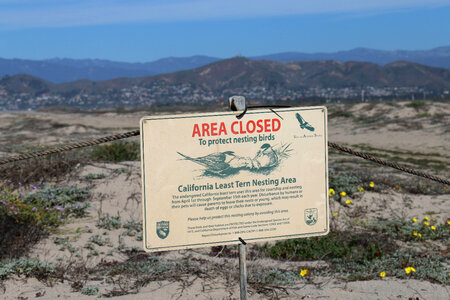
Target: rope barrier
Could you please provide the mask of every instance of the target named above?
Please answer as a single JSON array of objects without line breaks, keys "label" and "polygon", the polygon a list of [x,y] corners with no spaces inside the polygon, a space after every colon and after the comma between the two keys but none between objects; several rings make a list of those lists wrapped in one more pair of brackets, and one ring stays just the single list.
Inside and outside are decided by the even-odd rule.
[{"label": "rope barrier", "polygon": [[[127,132],[109,136],[90,141],[86,141],[65,146],[31,153],[14,156],[8,158],[0,161],[0,166],[9,163],[48,155],[68,151],[75,149],[97,145],[104,143],[127,138],[140,135],[140,130],[135,130]],[[343,152],[360,157],[364,159],[408,173],[438,182],[443,184],[450,185],[450,181],[424,172],[402,166],[392,162],[381,159],[363,152],[359,152],[332,142],[328,142],[328,146]]]},{"label": "rope barrier", "polygon": [[122,139],[140,135],[140,130],[136,130],[128,132],[105,137],[90,141],[86,141],[52,149],[24,154],[16,156],[11,157],[0,161],[0,165],[1,165],[13,162],[18,161],[44,156],[61,152],[69,151],[75,149],[92,146],[108,142]]},{"label": "rope barrier", "polygon": [[332,142],[328,142],[328,146],[336,149],[343,152],[360,157],[367,160],[386,166],[391,167],[404,172],[425,178],[445,184],[450,185],[450,181],[436,176],[432,175],[413,169],[402,166],[395,163],[380,159],[371,155],[353,150],[353,149],[342,146]]}]

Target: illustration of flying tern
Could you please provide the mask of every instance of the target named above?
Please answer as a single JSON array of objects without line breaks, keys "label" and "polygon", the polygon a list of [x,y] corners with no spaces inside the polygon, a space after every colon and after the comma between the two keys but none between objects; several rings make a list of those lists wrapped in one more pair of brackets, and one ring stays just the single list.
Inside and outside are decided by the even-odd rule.
[{"label": "illustration of flying tern", "polygon": [[302,129],[306,129],[313,132],[315,130],[313,126],[312,126],[306,121],[301,117],[299,113],[296,113],[296,117],[298,121],[300,124],[300,128]]}]

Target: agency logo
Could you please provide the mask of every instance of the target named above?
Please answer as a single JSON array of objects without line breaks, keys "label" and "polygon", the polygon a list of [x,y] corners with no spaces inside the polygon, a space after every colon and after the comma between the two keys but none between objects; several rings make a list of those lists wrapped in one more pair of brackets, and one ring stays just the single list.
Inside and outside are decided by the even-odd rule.
[{"label": "agency logo", "polygon": [[304,214],[305,222],[306,224],[311,226],[317,223],[318,217],[318,209],[316,208],[307,208],[309,209],[305,209]]},{"label": "agency logo", "polygon": [[314,132],[315,128],[311,125],[298,113],[296,113],[296,117],[300,125],[301,130],[302,129],[306,129],[312,132]]},{"label": "agency logo", "polygon": [[159,221],[161,222],[156,222],[156,231],[157,235],[160,239],[164,239],[168,236],[169,232],[169,221]]}]

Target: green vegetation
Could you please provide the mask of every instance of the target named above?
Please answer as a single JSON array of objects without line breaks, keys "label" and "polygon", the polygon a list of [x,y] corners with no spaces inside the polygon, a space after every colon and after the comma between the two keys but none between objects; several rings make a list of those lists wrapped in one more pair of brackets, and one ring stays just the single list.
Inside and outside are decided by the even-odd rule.
[{"label": "green vegetation", "polygon": [[112,246],[110,239],[108,238],[103,239],[103,237],[102,236],[97,234],[98,235],[94,235],[89,238],[89,242],[95,244],[99,246],[102,246],[107,245]]},{"label": "green vegetation", "polygon": [[56,267],[52,264],[47,263],[39,261],[35,259],[27,259],[12,260],[4,262],[0,262],[0,279],[5,279],[12,275],[23,275],[29,277],[34,277],[39,279],[43,279],[56,272]]},{"label": "green vegetation", "polygon": [[[445,178],[445,174],[450,156],[435,152],[431,153],[427,153],[416,151],[405,151],[393,149],[381,149],[362,144],[350,146],[369,154],[386,160],[394,162],[407,167],[423,170],[432,173],[426,170],[433,170],[443,172],[441,176],[439,173],[433,172],[437,175]],[[379,178],[378,181],[383,183],[383,185],[392,187],[401,186],[404,191],[416,194],[443,194],[449,192],[440,184],[435,184],[427,180],[419,179],[413,176],[407,179],[399,176],[395,181],[387,179]],[[337,165],[337,162],[341,163],[345,161],[352,161],[352,159],[345,160],[345,158],[330,164],[330,187],[336,189],[333,184],[335,170],[342,170],[342,173],[348,173],[361,179],[368,179],[374,176],[373,172],[368,169],[370,167],[375,167],[378,165],[368,162],[365,170],[355,170],[350,173],[340,165]],[[340,155],[340,151],[330,149],[330,155]],[[367,162],[361,160],[358,164],[363,164]],[[390,170],[385,168],[384,170]]]},{"label": "green vegetation", "polygon": [[97,295],[99,293],[99,289],[97,287],[90,285],[81,289],[81,293],[84,295]]},{"label": "green vegetation", "polygon": [[427,103],[422,101],[413,101],[408,103],[407,102],[406,107],[414,108],[417,109],[426,107],[427,105]]},{"label": "green vegetation", "polygon": [[124,235],[131,236],[135,236],[137,235],[137,239],[140,240],[141,240],[142,234],[138,235],[136,234],[141,233],[143,228],[142,222],[138,222],[133,219],[132,219],[128,221],[123,225],[123,228],[127,229],[124,233]]},{"label": "green vegetation", "polygon": [[112,268],[107,265],[99,271],[105,275],[114,276],[128,274],[135,274],[137,273],[149,275],[154,275],[163,274],[166,272],[173,270],[176,266],[176,264],[168,262],[164,262],[156,257],[151,256],[147,256],[138,260],[130,260],[116,265]]},{"label": "green vegetation", "polygon": [[90,193],[86,190],[73,187],[67,187],[59,188],[48,186],[43,188],[33,187],[29,190],[24,188],[15,191],[12,186],[2,182],[0,192],[0,243],[7,246],[1,248],[0,254],[0,258],[6,255],[14,255],[19,256],[25,251],[28,246],[33,244],[38,241],[40,237],[48,233],[49,229],[55,228],[63,223],[68,217],[84,217],[89,204],[86,200],[90,197]]},{"label": "green vegetation", "polygon": [[432,115],[429,113],[419,113],[421,114],[417,114],[416,117],[419,118],[431,117]]},{"label": "green vegetation", "polygon": [[338,193],[344,192],[348,195],[351,195],[357,192],[360,187],[362,187],[362,182],[360,178],[353,174],[340,172],[337,172],[330,168],[329,175],[329,187]]},{"label": "green vegetation", "polygon": [[450,156],[444,155],[440,153],[436,152],[427,153],[423,152],[413,151],[405,151],[380,148],[373,147],[365,144],[356,144],[358,145],[354,145],[351,147],[355,147],[365,151],[369,151],[372,153],[376,152],[377,153],[388,153],[406,156],[428,156],[445,157],[450,158]]},{"label": "green vegetation", "polygon": [[10,188],[5,188],[0,191],[0,215],[8,218],[15,223],[24,224],[24,223],[37,225],[52,226],[57,226],[61,224],[63,220],[71,216],[78,217],[83,217],[90,204],[85,200],[90,197],[90,193],[86,190],[73,187],[57,188],[48,186],[41,189],[34,187],[34,191],[14,191]]},{"label": "green vegetation", "polygon": [[119,162],[124,161],[139,160],[140,156],[140,146],[138,142],[127,142],[119,141],[116,142],[98,146],[92,151],[92,155],[93,159],[102,161]]},{"label": "green vegetation", "polygon": [[[89,160],[86,154],[81,151],[69,151],[62,153],[58,153],[36,159],[31,159],[23,161],[17,164],[7,164],[3,166],[0,175],[0,181],[5,181],[17,188],[23,186],[37,185],[46,182],[55,182],[62,181],[68,177],[79,165],[84,164]],[[40,147],[38,150],[42,150]]]},{"label": "green vegetation", "polygon": [[450,227],[446,224],[438,224],[434,218],[426,217],[421,221],[414,217],[412,220],[375,220],[359,224],[377,234],[383,234],[395,239],[403,241],[413,241],[418,242],[428,240],[440,240],[444,241],[450,239]]},{"label": "green vegetation", "polygon": [[292,260],[301,260],[306,259],[310,260],[339,258],[340,259],[360,261],[363,260],[372,260],[381,257],[385,251],[389,251],[389,248],[384,249],[383,243],[370,236],[363,235],[359,236],[353,236],[348,233],[336,232],[325,236],[287,240],[278,242],[274,245],[267,244],[260,249],[265,255],[275,259]]},{"label": "green vegetation", "polygon": [[289,271],[282,271],[277,269],[273,269],[268,271],[261,271],[249,272],[248,281],[251,285],[258,284],[283,285],[287,285],[287,286],[295,284],[299,279],[299,274],[295,272]]},{"label": "green vegetation", "polygon": [[348,118],[353,117],[353,114],[350,112],[349,111],[337,110],[338,111],[331,112],[328,116],[329,119],[337,118],[339,117]]},{"label": "green vegetation", "polygon": [[60,245],[59,251],[63,251],[67,250],[71,253],[76,253],[79,249],[79,248],[74,246],[69,242],[69,238],[65,238],[55,237],[53,241],[56,245]]},{"label": "green vegetation", "polygon": [[[354,232],[332,232],[326,236],[281,241],[274,244],[266,244],[262,247],[258,247],[258,251],[264,255],[275,259],[290,260],[326,260],[329,267],[315,268],[310,275],[327,276],[339,274],[345,276],[349,280],[366,280],[375,279],[386,276],[400,278],[413,278],[446,284],[450,284],[449,271],[447,263],[448,254],[439,255],[441,250],[426,242],[430,240],[446,243],[450,236],[450,226],[448,222],[439,225],[433,218],[425,217],[420,222],[417,218],[413,218],[409,221],[399,220],[379,220],[368,222],[354,222]],[[394,241],[401,241],[408,244],[407,250]]]},{"label": "green vegetation", "polygon": [[378,113],[372,116],[364,116],[366,115],[356,117],[355,116],[354,121],[362,126],[367,125],[365,126],[369,126],[381,123],[385,124],[390,122],[391,118],[390,120],[384,113]]},{"label": "green vegetation", "polygon": [[116,169],[112,172],[117,175],[126,173],[129,171],[125,168],[118,168],[120,169]]},{"label": "green vegetation", "polygon": [[120,216],[113,216],[105,215],[101,215],[98,220],[97,223],[97,227],[109,230],[118,229],[122,227],[121,218]]},{"label": "green vegetation", "polygon": [[97,174],[90,173],[84,177],[89,180],[103,179],[106,178],[106,174],[101,173]]},{"label": "green vegetation", "polygon": [[[398,250],[390,255],[376,260],[365,260],[360,262],[352,261],[334,260],[331,265],[330,269],[317,272],[318,275],[323,275],[338,274],[346,276],[350,281],[380,279],[380,272],[384,272],[386,277],[393,277],[402,279],[415,278],[413,279],[424,280],[445,284],[449,284],[448,268],[445,265],[447,259],[431,255],[421,254],[411,251]],[[406,272],[408,268],[414,268],[415,271]]]}]

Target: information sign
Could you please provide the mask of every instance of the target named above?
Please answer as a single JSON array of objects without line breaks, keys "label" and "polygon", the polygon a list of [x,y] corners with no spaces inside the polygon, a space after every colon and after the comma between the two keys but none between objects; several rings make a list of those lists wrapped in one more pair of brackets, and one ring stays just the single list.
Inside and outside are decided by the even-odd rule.
[{"label": "information sign", "polygon": [[325,107],[296,108],[276,109],[276,113],[270,110],[248,111],[242,119],[236,119],[236,113],[214,113],[145,117],[141,119],[141,154],[143,205],[143,238],[145,251],[159,251],[239,243],[239,238],[249,242],[323,235],[327,234],[329,229],[327,146],[327,112]]}]

